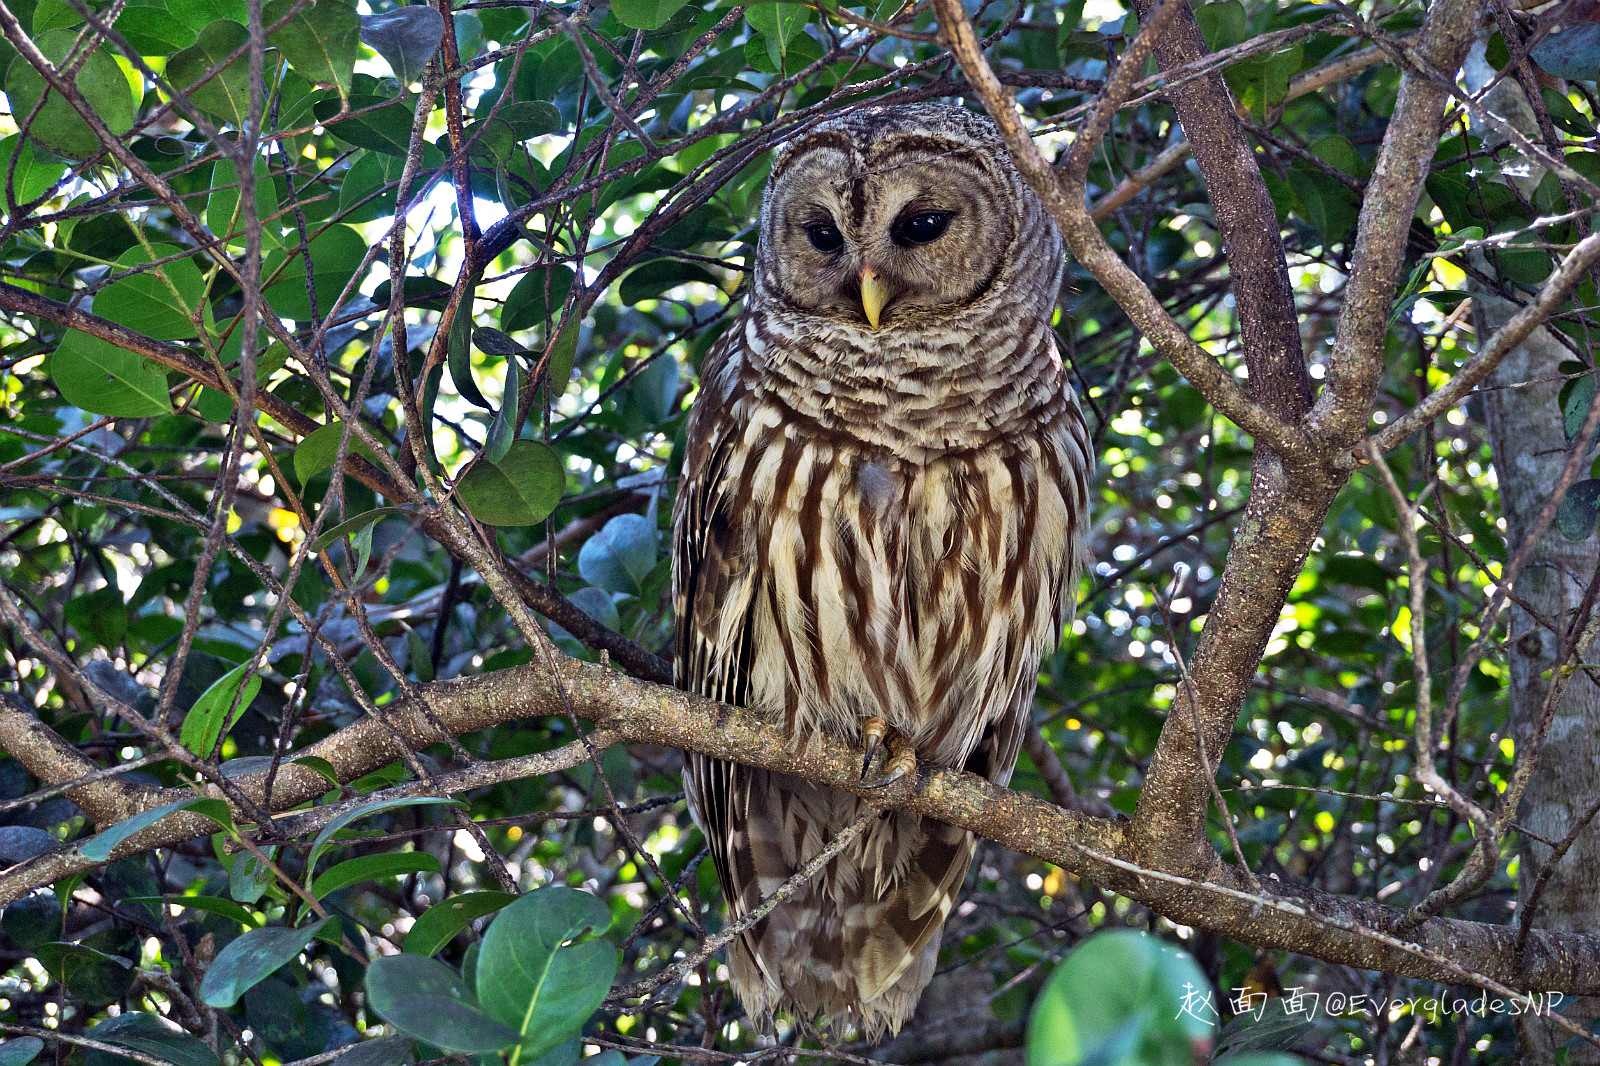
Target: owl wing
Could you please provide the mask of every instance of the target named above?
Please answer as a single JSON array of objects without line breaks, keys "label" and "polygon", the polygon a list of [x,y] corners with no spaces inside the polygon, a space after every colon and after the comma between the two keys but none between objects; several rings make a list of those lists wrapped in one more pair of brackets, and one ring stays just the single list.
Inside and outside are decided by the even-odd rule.
[{"label": "owl wing", "polygon": [[[676,615],[674,677],[677,687],[741,707],[748,701],[755,590],[747,538],[732,499],[734,485],[729,473],[742,432],[733,415],[737,386],[738,341],[744,333],[742,318],[715,343],[702,366],[702,388],[714,391],[694,408],[687,429],[685,459],[673,516],[673,584]],[[734,883],[732,861],[745,818],[733,809],[736,795],[746,793],[734,780],[749,773],[731,763],[690,753],[686,755],[685,786],[693,814],[704,831],[725,899],[736,913],[741,910],[741,896]]]}]

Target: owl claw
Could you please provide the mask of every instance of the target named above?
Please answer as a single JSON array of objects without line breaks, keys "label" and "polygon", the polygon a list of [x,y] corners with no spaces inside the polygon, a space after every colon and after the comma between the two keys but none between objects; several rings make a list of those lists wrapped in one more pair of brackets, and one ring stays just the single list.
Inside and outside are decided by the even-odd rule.
[{"label": "owl claw", "polygon": [[894,751],[885,769],[885,774],[877,780],[867,783],[863,787],[871,789],[879,789],[887,787],[915,772],[917,764],[916,751],[908,744]]},{"label": "owl claw", "polygon": [[889,730],[887,724],[882,718],[870,717],[862,724],[862,736],[864,753],[860,778],[865,780],[873,759],[883,739]]}]

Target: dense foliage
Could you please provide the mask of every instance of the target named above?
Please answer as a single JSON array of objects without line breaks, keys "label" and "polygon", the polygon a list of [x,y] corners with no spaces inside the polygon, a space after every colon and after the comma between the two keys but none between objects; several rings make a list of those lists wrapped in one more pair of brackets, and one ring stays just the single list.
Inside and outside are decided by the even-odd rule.
[{"label": "dense foliage", "polygon": [[[559,650],[659,680],[672,624],[665,531],[697,366],[738,309],[770,147],[808,122],[851,106],[961,95],[961,78],[921,4],[726,5],[679,0],[413,6],[321,0],[20,0],[1,5],[6,89],[0,447],[0,662],[6,699],[126,782],[170,786],[290,765],[305,748],[429,683],[543,660],[429,500],[454,499],[504,557]],[[0,758],[0,867],[73,841],[100,864],[7,906],[0,945],[0,1027],[17,1026],[0,1062],[122,1063],[105,1041],[165,1063],[315,1061],[384,1022],[386,1036],[337,1060],[351,1066],[455,1052],[483,1061],[567,1066],[586,1045],[610,1062],[782,1061],[788,1053],[862,1062],[867,1050],[786,1023],[764,1036],[743,1018],[714,956],[631,992],[720,927],[718,887],[681,799],[676,751],[618,744],[550,774],[497,776],[445,800],[383,795],[395,783],[551,751],[574,740],[577,717],[553,714],[498,723],[346,783],[328,763],[329,803],[383,793],[334,819],[263,832],[254,813],[210,798],[183,804],[219,823],[215,837],[111,860],[112,848],[155,820],[102,827],[18,759]],[[1252,443],[1157,355],[1085,271],[1073,270],[1057,328],[1098,447],[1092,565],[1072,628],[1042,673],[1035,723],[1055,758],[1024,754],[1013,788],[1058,796],[1063,766],[1083,800],[1129,814],[1219,577],[1248,490]],[[1470,829],[1413,781],[1411,611],[1397,508],[1370,468],[1350,480],[1292,594],[1217,777],[1238,833],[1213,812],[1214,845],[1272,877],[1407,907],[1457,871],[1470,849]],[[1221,3],[1195,13],[1243,110],[1284,233],[1313,380],[1327,364],[1362,196],[1401,78],[1378,48],[1419,26],[1419,6]],[[1182,926],[1040,861],[983,844],[918,1023],[884,1053],[892,1061],[1019,1062],[1028,1010],[1057,962],[1096,929],[1148,928],[1193,953],[1223,1020],[1238,989],[1303,988],[1385,1004],[1442,989],[1255,949]],[[1408,285],[1390,323],[1378,426],[1448,380],[1474,343],[1466,289],[1529,292],[1578,232],[1563,191],[1554,173],[1530,189],[1515,182],[1519,148],[1455,111],[1412,227]],[[1427,631],[1442,701],[1507,553],[1488,441],[1470,403],[1389,453],[1389,468],[1426,511]],[[1197,169],[1180,161],[1109,205],[1102,230],[1165,307],[1241,377],[1231,277]],[[1045,0],[968,8],[1046,149],[1061,145],[1137,26],[1113,0]],[[1508,1061],[1515,1024],[1509,1013],[1355,1007],[1273,1028],[1271,1045],[1352,1061]],[[1438,766],[1464,793],[1494,796],[1512,766],[1502,657],[1491,652],[1470,672]],[[1121,109],[1089,176],[1096,200],[1182,140],[1170,105],[1154,91]],[[1542,102],[1579,174],[1600,179],[1590,87],[1546,76]],[[1490,882],[1451,913],[1498,923],[1517,889],[1511,846]],[[1594,398],[1582,316],[1558,323],[1571,342],[1570,436]],[[1576,538],[1593,530],[1595,493],[1579,487],[1561,519]],[[47,86],[34,59],[76,71],[76,101]],[[1512,54],[1496,32],[1486,61],[1504,68]]]}]

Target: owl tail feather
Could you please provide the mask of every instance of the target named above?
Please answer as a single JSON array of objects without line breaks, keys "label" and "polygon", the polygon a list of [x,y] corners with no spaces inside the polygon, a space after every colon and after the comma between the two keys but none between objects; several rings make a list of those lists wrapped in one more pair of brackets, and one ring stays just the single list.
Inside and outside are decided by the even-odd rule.
[{"label": "owl tail feather", "polygon": [[[941,931],[975,852],[976,840],[964,831],[901,813],[874,821],[807,884],[729,946],[729,974],[748,1015],[760,1025],[782,1011],[836,1032],[854,1029],[867,1040],[900,1028],[910,1017],[936,966]],[[732,917],[750,912],[868,807],[851,795],[792,777],[691,756],[686,778],[693,811],[705,830]]]}]

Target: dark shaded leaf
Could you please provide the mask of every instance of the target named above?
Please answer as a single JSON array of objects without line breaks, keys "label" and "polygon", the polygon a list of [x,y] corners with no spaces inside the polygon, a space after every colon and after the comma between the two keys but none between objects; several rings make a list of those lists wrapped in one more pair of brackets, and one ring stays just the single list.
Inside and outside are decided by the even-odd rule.
[{"label": "dark shaded leaf", "polygon": [[206,1005],[224,1009],[232,1007],[245,992],[297,957],[331,918],[325,918],[301,928],[276,927],[254,930],[243,934],[222,949],[207,970],[199,988],[200,998]]},{"label": "dark shaded leaf", "polygon": [[1573,484],[1561,501],[1556,514],[1556,525],[1562,536],[1571,541],[1584,541],[1594,534],[1597,522],[1600,518],[1600,480],[1590,478]]},{"label": "dark shaded leaf", "polygon": [[383,57],[403,86],[420,80],[424,67],[440,46],[444,31],[444,18],[438,11],[425,5],[400,8],[380,14],[361,16],[360,39]]},{"label": "dark shaded leaf", "polygon": [[429,957],[404,953],[375,959],[368,968],[365,983],[369,1005],[390,1024],[413,1037],[444,1050],[468,1053],[495,1051],[517,1042],[519,1033],[479,1009],[461,979],[452,969]]}]

